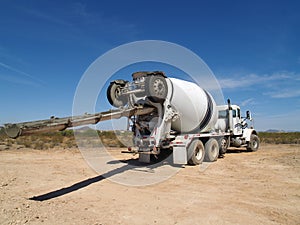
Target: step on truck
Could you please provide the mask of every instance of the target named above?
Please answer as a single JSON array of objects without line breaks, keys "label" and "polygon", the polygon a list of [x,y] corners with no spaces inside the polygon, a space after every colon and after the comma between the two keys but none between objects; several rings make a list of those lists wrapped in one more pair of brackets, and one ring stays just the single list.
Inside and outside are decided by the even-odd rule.
[{"label": "step on truck", "polygon": [[87,114],[80,116],[57,118],[53,117],[47,120],[43,120],[13,124],[5,124],[4,129],[10,138],[17,138],[18,136],[53,131],[60,131],[69,128],[89,124],[95,124],[101,121],[126,117],[129,119],[133,136],[133,146],[128,147],[128,152],[132,153],[139,154],[139,161],[147,163],[151,162],[151,156],[158,156],[165,151],[173,150],[173,162],[176,164],[185,164],[198,165],[205,161],[212,162],[223,156],[229,147],[245,148],[250,151],[257,151],[260,143],[257,133],[252,126],[248,127],[248,122],[252,121],[251,113],[247,110],[245,118],[241,116],[241,110],[239,106],[231,104],[229,99],[226,105],[216,105],[212,95],[204,89],[192,82],[166,76],[164,72],[160,71],[143,72],[136,72],[132,74],[132,81],[120,80],[115,80],[110,83],[107,90],[107,98],[109,102],[116,109],[94,114]]}]

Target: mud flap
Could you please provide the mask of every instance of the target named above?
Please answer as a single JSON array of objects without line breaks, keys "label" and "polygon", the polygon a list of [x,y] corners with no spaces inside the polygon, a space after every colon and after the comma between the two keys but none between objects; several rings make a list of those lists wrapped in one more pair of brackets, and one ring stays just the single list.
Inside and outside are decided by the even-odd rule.
[{"label": "mud flap", "polygon": [[187,151],[185,146],[174,146],[173,149],[173,163],[176,164],[187,164]]},{"label": "mud flap", "polygon": [[150,154],[148,153],[149,154],[145,153],[147,154],[139,153],[139,162],[148,163],[150,163]]}]

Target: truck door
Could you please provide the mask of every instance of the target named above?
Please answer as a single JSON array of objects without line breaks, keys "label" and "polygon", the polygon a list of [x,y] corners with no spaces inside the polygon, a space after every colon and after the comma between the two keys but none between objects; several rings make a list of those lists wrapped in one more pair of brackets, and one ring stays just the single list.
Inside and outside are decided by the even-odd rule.
[{"label": "truck door", "polygon": [[232,112],[233,114],[233,131],[234,135],[240,135],[242,134],[242,130],[241,117],[240,108],[236,107],[238,108],[234,108]]}]

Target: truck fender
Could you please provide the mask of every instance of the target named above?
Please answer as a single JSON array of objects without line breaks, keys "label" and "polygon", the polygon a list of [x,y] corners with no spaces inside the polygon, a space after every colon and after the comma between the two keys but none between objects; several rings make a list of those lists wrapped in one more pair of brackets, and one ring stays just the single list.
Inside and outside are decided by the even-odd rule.
[{"label": "truck fender", "polygon": [[119,79],[109,82],[112,83],[118,84],[122,86],[125,86],[126,82],[127,83],[129,82],[124,80]]},{"label": "truck fender", "polygon": [[243,134],[243,138],[247,141],[245,142],[249,142],[251,137],[251,134],[253,134],[257,135],[257,132],[253,129],[246,128],[245,130],[244,128]]}]

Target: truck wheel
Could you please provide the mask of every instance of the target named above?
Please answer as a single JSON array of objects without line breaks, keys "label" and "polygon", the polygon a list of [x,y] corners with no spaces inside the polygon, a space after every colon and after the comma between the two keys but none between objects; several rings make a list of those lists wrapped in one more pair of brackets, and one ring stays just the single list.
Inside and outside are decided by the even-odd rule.
[{"label": "truck wheel", "polygon": [[116,107],[126,106],[125,105],[127,104],[127,99],[126,97],[121,95],[121,89],[125,84],[124,82],[124,85],[115,83],[116,82],[111,82],[107,90],[107,97],[110,104]]},{"label": "truck wheel", "polygon": [[146,94],[150,100],[151,101],[156,103],[160,103],[164,102],[165,98],[167,97],[168,89],[166,81],[164,77],[160,75],[151,75],[147,77],[146,76],[145,87]]},{"label": "truck wheel", "polygon": [[211,162],[216,161],[219,155],[219,145],[217,140],[213,138],[212,138],[208,140],[205,145],[205,156],[204,160],[207,162]]},{"label": "truck wheel", "polygon": [[250,151],[257,151],[259,147],[260,143],[260,141],[257,135],[253,134],[251,134],[250,139],[249,143],[248,141],[247,150]]},{"label": "truck wheel", "polygon": [[190,145],[187,150],[188,156],[188,164],[193,165],[198,165],[202,163],[204,158],[205,153],[204,146],[202,142],[203,141],[198,140],[194,140]]},{"label": "truck wheel", "polygon": [[219,153],[220,155],[224,155],[226,153],[229,146],[229,138],[227,137],[223,137],[218,140],[219,148]]}]

